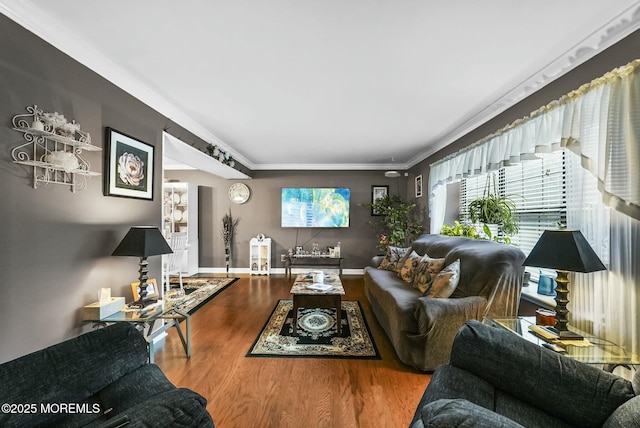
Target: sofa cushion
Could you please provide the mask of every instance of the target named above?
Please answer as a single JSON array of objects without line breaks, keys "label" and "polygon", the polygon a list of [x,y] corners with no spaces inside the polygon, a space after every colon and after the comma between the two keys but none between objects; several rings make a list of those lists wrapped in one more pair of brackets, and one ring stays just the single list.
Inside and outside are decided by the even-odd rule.
[{"label": "sofa cushion", "polygon": [[418,326],[414,313],[417,299],[422,296],[418,291],[401,280],[395,272],[377,269],[372,269],[367,267],[365,270],[365,281],[373,282],[378,286],[374,287],[367,287],[366,291],[369,295],[370,301],[375,302],[373,306],[384,309],[384,318],[378,320],[382,325],[387,327],[391,326],[399,332],[416,334],[414,333],[418,333]]},{"label": "sofa cushion", "polygon": [[[150,397],[139,396],[139,403],[123,412],[112,417],[106,421],[120,421],[129,423],[124,427],[161,427],[210,428],[214,426],[212,419],[206,409],[207,400],[192,390],[181,388],[175,388]],[[89,426],[101,426],[95,423]]]},{"label": "sofa cushion", "polygon": [[176,388],[166,377],[159,367],[154,364],[149,364],[122,377],[105,388],[97,394],[101,403],[103,411],[108,414],[116,415],[138,404],[142,397],[150,397]]},{"label": "sofa cushion", "polygon": [[399,265],[398,276],[405,282],[412,285],[420,262],[423,256],[418,255],[416,252],[412,251],[409,255],[404,258],[401,265]]},{"label": "sofa cushion", "polygon": [[385,255],[379,267],[381,269],[397,272],[400,268],[399,264],[404,259],[407,254],[410,254],[410,248],[405,248],[393,246],[389,246]]},{"label": "sofa cushion", "polygon": [[455,290],[459,282],[460,274],[460,260],[458,259],[446,267],[436,275],[430,286],[424,293],[425,297],[440,298],[447,298],[451,296]]},{"label": "sofa cushion", "polygon": [[463,399],[441,399],[430,403],[424,406],[421,410],[421,414],[422,426],[426,427],[441,428],[523,428],[523,426],[503,416]]},{"label": "sofa cushion", "polygon": [[637,396],[626,402],[616,409],[606,421],[602,428],[617,428],[640,427],[640,396]]},{"label": "sofa cushion", "polygon": [[444,268],[445,258],[431,258],[429,255],[425,254],[421,259],[416,270],[413,285],[413,287],[423,293],[429,288],[431,287],[432,282],[437,274]]}]

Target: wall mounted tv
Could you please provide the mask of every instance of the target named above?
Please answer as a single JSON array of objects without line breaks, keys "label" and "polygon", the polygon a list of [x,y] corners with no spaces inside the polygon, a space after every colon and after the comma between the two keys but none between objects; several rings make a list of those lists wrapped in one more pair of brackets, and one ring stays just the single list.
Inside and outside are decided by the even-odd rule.
[{"label": "wall mounted tv", "polygon": [[350,188],[281,188],[281,227],[309,228],[336,228],[349,227]]}]

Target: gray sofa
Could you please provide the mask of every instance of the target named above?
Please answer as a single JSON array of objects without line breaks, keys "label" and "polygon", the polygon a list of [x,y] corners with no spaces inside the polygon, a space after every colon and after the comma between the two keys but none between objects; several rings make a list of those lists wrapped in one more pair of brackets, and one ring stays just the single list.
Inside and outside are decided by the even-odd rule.
[{"label": "gray sofa", "polygon": [[482,320],[484,316],[502,317],[517,315],[522,284],[524,253],[516,247],[489,241],[429,234],[418,237],[410,247],[420,255],[428,254],[431,258],[445,258],[445,267],[460,258],[460,274],[458,286],[450,298],[435,298],[427,297],[398,277],[397,273],[371,266],[364,269],[364,288],[365,294],[379,323],[385,331],[401,361],[423,371],[433,371],[437,366],[448,362],[452,343],[458,329],[469,319]]},{"label": "gray sofa", "polygon": [[482,324],[471,320],[458,333],[453,345],[450,363],[439,367],[434,373],[415,412],[410,428],[437,427],[503,427],[558,428],[573,427],[588,428],[603,427],[607,428],[640,427],[640,374],[631,382],[593,366],[586,365],[529,342],[508,331]]},{"label": "gray sofa", "polygon": [[0,365],[0,402],[3,406],[0,415],[0,426],[5,427],[120,427],[214,427],[213,421],[206,409],[206,399],[191,390],[175,387],[156,365],[147,363],[149,355],[146,341],[133,325],[120,323],[96,330]]}]

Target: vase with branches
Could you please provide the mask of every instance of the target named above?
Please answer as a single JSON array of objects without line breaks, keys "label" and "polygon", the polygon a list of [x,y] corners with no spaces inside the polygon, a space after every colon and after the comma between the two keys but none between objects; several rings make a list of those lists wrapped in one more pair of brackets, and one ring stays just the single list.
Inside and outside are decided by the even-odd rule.
[{"label": "vase with branches", "polygon": [[231,248],[233,239],[239,222],[239,218],[234,218],[232,214],[230,209],[229,212],[224,215],[222,219],[222,226],[221,233],[225,248],[225,262],[227,275],[229,272],[230,265],[231,259]]}]

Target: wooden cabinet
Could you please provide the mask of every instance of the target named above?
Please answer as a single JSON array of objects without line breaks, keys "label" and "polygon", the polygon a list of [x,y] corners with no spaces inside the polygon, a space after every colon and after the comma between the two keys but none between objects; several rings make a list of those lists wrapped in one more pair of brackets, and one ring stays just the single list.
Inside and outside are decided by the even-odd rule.
[{"label": "wooden cabinet", "polygon": [[261,236],[250,239],[250,273],[253,275],[269,275],[270,264],[271,262],[271,238],[266,238],[261,235]]}]

